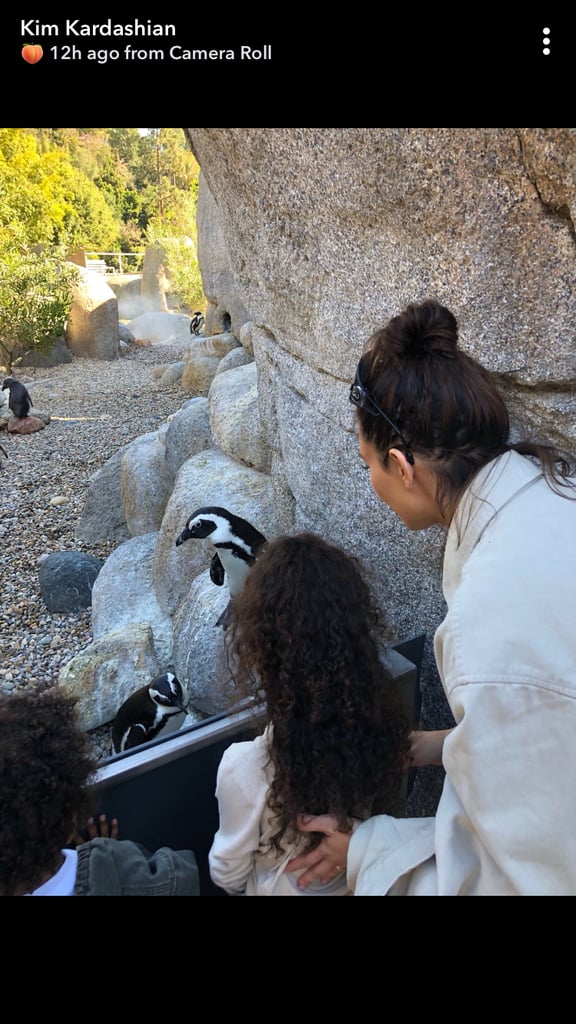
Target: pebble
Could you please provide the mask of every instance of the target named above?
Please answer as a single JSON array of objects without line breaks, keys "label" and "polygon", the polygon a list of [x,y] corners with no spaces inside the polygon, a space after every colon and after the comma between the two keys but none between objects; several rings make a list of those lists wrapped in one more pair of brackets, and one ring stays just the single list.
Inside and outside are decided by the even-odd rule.
[{"label": "pebble", "polygon": [[[93,641],[90,608],[72,614],[48,613],[40,594],[38,571],[41,560],[54,551],[81,550],[104,561],[116,546],[112,541],[90,546],[77,541],[74,534],[86,500],[90,479],[121,446],[155,429],[191,397],[179,384],[163,385],[153,377],[153,367],[170,359],[177,361],[182,353],[176,346],[168,356],[165,345],[159,349],[135,347],[119,360],[105,361],[74,357],[72,362],[38,370],[15,366],[12,375],[28,384],[35,405],[52,416],[46,429],[29,435],[4,434],[2,443],[9,456],[0,473],[2,524],[0,528],[2,558],[0,620],[0,691],[11,692],[28,687],[48,688],[56,683],[61,668]],[[96,731],[93,737],[97,751],[105,756],[110,752],[106,729]]]}]

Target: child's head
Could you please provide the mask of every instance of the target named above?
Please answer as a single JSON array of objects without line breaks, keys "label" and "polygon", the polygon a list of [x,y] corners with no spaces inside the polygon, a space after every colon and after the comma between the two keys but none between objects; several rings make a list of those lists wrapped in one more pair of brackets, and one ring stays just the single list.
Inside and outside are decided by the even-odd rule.
[{"label": "child's head", "polygon": [[55,869],[62,849],[75,831],[75,818],[90,811],[89,782],[97,767],[86,736],[76,720],[74,700],[50,690],[0,696],[0,894],[11,895],[21,890],[30,891],[38,886],[43,876]]},{"label": "child's head", "polygon": [[284,829],[304,810],[314,814],[329,811],[341,817],[356,816],[367,809],[390,808],[399,793],[403,758],[407,748],[408,724],[398,705],[390,674],[383,668],[373,631],[377,618],[370,591],[356,560],[334,545],[309,532],[270,541],[249,572],[242,591],[235,597],[228,640],[235,660],[236,679],[240,688],[264,701],[273,730],[271,753],[275,768],[273,796]]},{"label": "child's head", "polygon": [[240,666],[257,671],[271,715],[286,681],[294,692],[300,684],[310,689],[313,681],[335,673],[354,672],[354,664],[366,646],[372,651],[371,627],[376,623],[376,614],[369,589],[355,561],[339,548],[310,533],[303,533],[293,536],[284,536],[268,544],[250,571],[243,589],[234,602],[233,624],[231,632]]}]

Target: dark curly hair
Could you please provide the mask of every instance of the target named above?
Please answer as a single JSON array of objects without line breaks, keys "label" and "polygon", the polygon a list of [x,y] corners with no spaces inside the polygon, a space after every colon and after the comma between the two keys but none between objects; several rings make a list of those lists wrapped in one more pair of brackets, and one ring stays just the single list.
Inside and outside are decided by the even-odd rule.
[{"label": "dark curly hair", "polygon": [[0,695],[0,893],[8,895],[37,888],[45,874],[57,868],[61,849],[66,846],[75,828],[75,817],[91,813],[92,802],[88,785],[96,770],[96,763],[86,733],[81,730],[76,717],[75,700],[51,690]]},{"label": "dark curly hair", "polygon": [[263,701],[271,727],[269,749],[274,775],[268,801],[279,822],[271,844],[281,852],[283,838],[293,839],[298,814],[332,813],[343,831],[350,827],[349,818],[364,818],[376,813],[402,813],[402,766],[409,747],[409,725],[390,674],[382,663],[374,631],[380,619],[357,560],[315,535],[307,532],[270,541],[251,569],[241,592],[234,598],[227,642],[236,685],[242,695]]}]

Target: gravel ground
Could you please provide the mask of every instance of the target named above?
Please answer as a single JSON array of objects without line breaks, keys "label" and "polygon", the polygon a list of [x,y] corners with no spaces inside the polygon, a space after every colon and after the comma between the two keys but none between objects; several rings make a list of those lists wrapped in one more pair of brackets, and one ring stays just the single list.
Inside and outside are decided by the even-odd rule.
[{"label": "gravel ground", "polygon": [[153,377],[153,367],[179,360],[180,350],[161,346],[146,348],[134,347],[124,356],[112,362],[76,358],[70,363],[43,369],[14,368],[13,376],[27,384],[35,407],[50,414],[50,422],[44,429],[28,436],[0,431],[0,441],[8,456],[0,473],[0,541],[1,561],[0,644],[0,691],[9,692],[25,687],[48,687],[56,683],[61,667],[92,641],[90,608],[76,614],[49,614],[41,598],[38,574],[40,556],[62,550],[81,550],[104,560],[114,548],[113,542],[92,546],[77,542],[74,531],[85,504],[90,478],[119,448],[135,438],[155,429],[189,398],[179,384],[166,386]]}]

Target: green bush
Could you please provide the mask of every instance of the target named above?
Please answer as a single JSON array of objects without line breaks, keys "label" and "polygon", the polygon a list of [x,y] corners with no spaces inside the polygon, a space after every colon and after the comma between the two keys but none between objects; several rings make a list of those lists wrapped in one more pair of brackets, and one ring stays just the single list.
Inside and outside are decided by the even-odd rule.
[{"label": "green bush", "polygon": [[166,255],[166,275],[170,283],[170,296],[180,311],[188,313],[198,310],[205,314],[207,302],[203,289],[202,279],[197,256],[197,228],[196,221],[197,199],[197,180],[186,192],[175,190],[170,203],[167,191],[164,196],[164,207],[162,215],[158,214],[150,220],[146,230],[146,240],[148,245],[162,247]]},{"label": "green bush", "polygon": [[182,311],[190,313],[196,310],[206,313],[206,300],[203,290],[202,280],[197,258],[196,246],[193,240],[188,238],[166,238],[161,241],[167,254],[170,283],[170,291],[173,296],[178,308]]},{"label": "green bush", "polygon": [[0,252],[0,355],[9,374],[16,359],[32,350],[46,351],[64,331],[72,303],[74,285],[77,279],[77,269],[65,259],[62,253],[15,249]]}]

